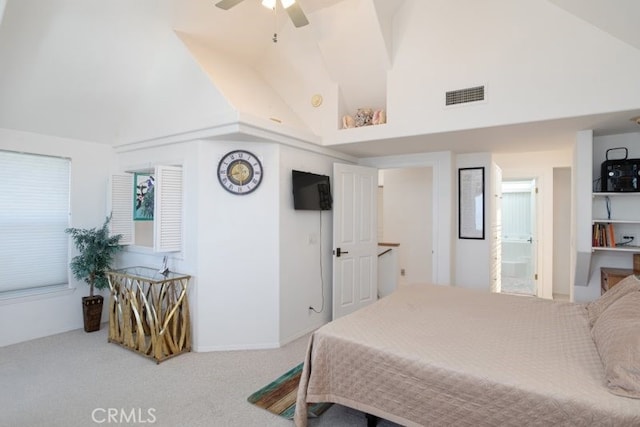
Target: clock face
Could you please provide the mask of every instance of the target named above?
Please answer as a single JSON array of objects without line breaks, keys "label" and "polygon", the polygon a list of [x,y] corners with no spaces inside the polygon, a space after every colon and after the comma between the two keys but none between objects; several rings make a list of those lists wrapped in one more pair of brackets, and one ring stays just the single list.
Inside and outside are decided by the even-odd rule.
[{"label": "clock face", "polygon": [[241,195],[247,194],[255,190],[261,183],[263,173],[260,161],[252,153],[242,150],[237,150],[228,153],[222,158],[218,165],[218,178],[222,186],[228,191],[234,194]]}]

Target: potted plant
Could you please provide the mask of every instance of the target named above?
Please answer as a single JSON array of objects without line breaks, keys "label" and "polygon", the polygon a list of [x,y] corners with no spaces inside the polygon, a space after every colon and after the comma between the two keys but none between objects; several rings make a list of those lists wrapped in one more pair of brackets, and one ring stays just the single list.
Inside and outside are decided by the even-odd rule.
[{"label": "potted plant", "polygon": [[108,224],[111,217],[107,217],[101,228],[82,229],[76,228],[68,228],[64,231],[71,235],[75,246],[80,255],[73,257],[70,263],[70,269],[76,279],[85,281],[90,287],[90,295],[82,298],[84,322],[84,331],[89,332],[99,331],[103,304],[103,296],[94,294],[94,289],[103,289],[108,287],[107,273],[111,268],[111,263],[115,255],[122,247],[119,243],[122,235],[109,236]]}]

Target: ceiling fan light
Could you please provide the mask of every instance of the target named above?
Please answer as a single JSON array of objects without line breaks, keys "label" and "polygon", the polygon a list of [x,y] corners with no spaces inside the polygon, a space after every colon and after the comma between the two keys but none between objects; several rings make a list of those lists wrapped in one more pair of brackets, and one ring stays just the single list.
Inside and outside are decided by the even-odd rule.
[{"label": "ceiling fan light", "polygon": [[276,5],[276,0],[262,0],[261,4],[265,7],[269,9],[274,9]]},{"label": "ceiling fan light", "polygon": [[295,3],[295,0],[281,0],[281,3],[284,9],[286,9],[291,6]]}]

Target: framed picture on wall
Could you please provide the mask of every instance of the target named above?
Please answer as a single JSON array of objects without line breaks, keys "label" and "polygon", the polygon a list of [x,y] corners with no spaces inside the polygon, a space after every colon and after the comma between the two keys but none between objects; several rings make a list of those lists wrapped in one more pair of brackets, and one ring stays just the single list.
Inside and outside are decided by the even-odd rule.
[{"label": "framed picture on wall", "polygon": [[475,167],[471,168],[460,168],[458,171],[458,199],[459,239],[485,239],[484,222],[484,208],[485,204],[484,187],[484,167]]},{"label": "framed picture on wall", "polygon": [[149,221],[153,220],[154,212],[154,200],[155,180],[153,175],[149,173],[135,173],[134,176],[134,220],[139,221]]}]

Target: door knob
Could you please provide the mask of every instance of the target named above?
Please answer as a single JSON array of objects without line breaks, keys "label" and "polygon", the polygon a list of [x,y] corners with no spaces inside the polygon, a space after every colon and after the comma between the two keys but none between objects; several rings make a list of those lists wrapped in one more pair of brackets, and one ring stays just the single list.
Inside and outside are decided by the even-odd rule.
[{"label": "door knob", "polygon": [[339,257],[343,254],[347,254],[350,252],[346,251],[342,251],[341,248],[338,247],[336,250],[336,256]]}]

